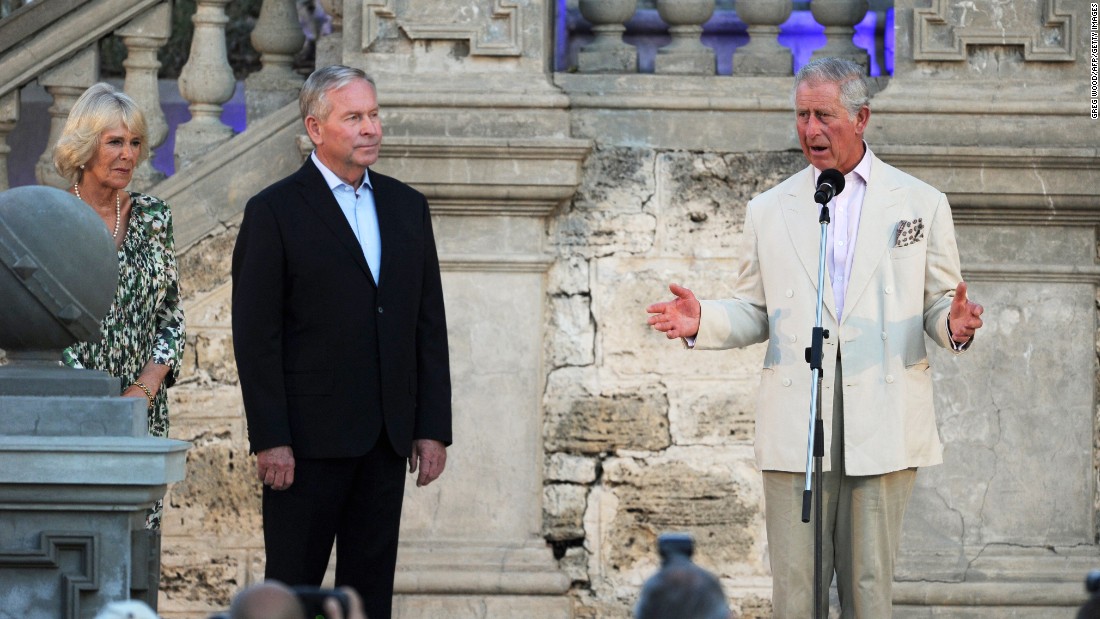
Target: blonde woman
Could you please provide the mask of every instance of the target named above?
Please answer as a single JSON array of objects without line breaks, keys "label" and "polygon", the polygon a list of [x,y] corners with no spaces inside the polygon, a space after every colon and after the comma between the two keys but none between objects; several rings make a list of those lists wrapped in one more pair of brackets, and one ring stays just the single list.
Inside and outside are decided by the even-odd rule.
[{"label": "blonde woman", "polygon": [[[80,342],[63,351],[63,361],[67,366],[102,370],[121,379],[122,396],[144,399],[148,406],[148,429],[150,436],[167,437],[169,427],[166,391],[178,375],[184,343],[183,313],[179,301],[178,273],[173,248],[172,220],[169,206],[160,199],[126,189],[138,164],[149,155],[145,142],[146,124],[140,109],[130,97],[101,82],[89,88],[74,104],[54,152],[55,167],[70,184],[69,191],[90,206],[103,220],[118,249],[119,278],[114,301],[102,324],[102,340],[94,342]],[[159,500],[148,515],[146,528],[160,529],[161,507]]]}]

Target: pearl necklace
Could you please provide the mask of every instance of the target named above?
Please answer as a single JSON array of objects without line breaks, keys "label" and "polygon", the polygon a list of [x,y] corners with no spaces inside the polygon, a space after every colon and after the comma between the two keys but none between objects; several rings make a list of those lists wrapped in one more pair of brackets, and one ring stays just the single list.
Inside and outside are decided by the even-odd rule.
[{"label": "pearl necklace", "polygon": [[[117,238],[119,234],[121,215],[121,210],[120,193],[116,189],[116,220],[113,233],[113,238]],[[83,200],[82,196],[81,196],[78,184],[74,184],[73,188],[76,196],[79,199]]]}]

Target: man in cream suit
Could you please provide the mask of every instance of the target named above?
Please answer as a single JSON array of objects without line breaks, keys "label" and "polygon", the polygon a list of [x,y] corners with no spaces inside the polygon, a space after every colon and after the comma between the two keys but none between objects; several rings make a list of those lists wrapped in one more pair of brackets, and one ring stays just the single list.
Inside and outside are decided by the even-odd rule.
[{"label": "man in cream suit", "polygon": [[942,463],[942,450],[935,420],[925,334],[938,345],[962,353],[981,324],[982,307],[967,300],[950,209],[945,194],[877,159],[862,139],[871,113],[862,69],[849,61],[827,58],[806,65],[796,77],[794,93],[798,139],[810,166],[750,201],[745,219],[743,256],[732,299],[700,301],[686,288],[671,284],[674,300],[649,306],[649,325],[697,350],[735,348],[767,340],[756,415],[755,457],[764,479],[766,522],[773,578],[773,604],[776,618],[804,619],[812,615],[814,526],[800,522],[804,486],[811,372],[804,355],[815,321],[820,230],[819,209],[813,200],[818,174],[833,167],[845,175],[845,189],[830,202],[823,321],[831,336],[824,341],[822,415],[825,428],[823,500],[823,585],[827,591],[835,569],[843,617],[878,619],[890,616],[894,564],[904,515],[918,467]]}]

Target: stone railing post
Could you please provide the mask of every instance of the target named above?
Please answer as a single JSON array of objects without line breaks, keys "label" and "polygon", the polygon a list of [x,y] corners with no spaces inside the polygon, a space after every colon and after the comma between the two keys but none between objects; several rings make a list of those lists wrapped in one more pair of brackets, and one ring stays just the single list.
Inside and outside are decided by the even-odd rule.
[{"label": "stone railing post", "polygon": [[711,18],[715,9],[715,0],[657,0],[657,12],[670,27],[671,42],[658,50],[655,60],[655,72],[667,74],[714,74],[716,67],[715,52],[701,43],[703,25]]},{"label": "stone railing post", "polygon": [[748,27],[749,43],[735,51],[733,57],[733,74],[738,75],[791,75],[793,65],[792,52],[778,43],[779,26],[788,19],[792,11],[792,0],[737,0],[735,7],[738,16]]},{"label": "stone railing post", "polygon": [[192,18],[194,30],[188,61],[182,69],[178,82],[181,95],[188,101],[192,119],[177,128],[175,139],[175,165],[177,173],[200,156],[232,137],[232,129],[220,121],[222,105],[232,97],[235,86],[234,76],[227,60],[225,26],[228,21],[224,9],[230,0],[198,0],[196,11]]},{"label": "stone railing post", "polygon": [[579,9],[583,17],[592,24],[595,37],[591,43],[582,48],[578,54],[578,68],[581,73],[633,73],[637,71],[637,49],[623,41],[624,25],[635,13],[637,4],[636,0],[579,0]]},{"label": "stone railing post", "polygon": [[815,21],[824,26],[827,39],[826,45],[813,53],[811,58],[836,57],[851,60],[869,70],[869,56],[866,51],[853,44],[854,26],[863,20],[868,10],[868,0],[814,0],[810,7]]},{"label": "stone railing post", "polygon": [[99,62],[98,45],[92,44],[74,56],[40,75],[38,81],[54,99],[48,110],[50,117],[50,129],[46,147],[35,167],[35,175],[40,184],[63,188],[68,187],[68,181],[59,175],[53,164],[53,152],[72,107],[83,92],[97,81]]},{"label": "stone railing post", "polygon": [[[153,7],[115,32],[122,40],[128,51],[127,59],[122,63],[126,70],[124,90],[141,107],[146,123],[146,133],[144,147],[150,153],[164,142],[169,129],[161,106],[158,83],[158,71],[161,65],[157,58],[158,51],[167,43],[171,27],[171,4],[166,2]],[[152,168],[151,158],[147,158],[136,170],[130,186],[135,190],[144,191],[164,178],[164,174]]]},{"label": "stone railing post", "polygon": [[343,63],[343,0],[319,0],[326,13],[332,18],[332,33],[327,36],[318,36],[316,44],[315,66],[319,68],[330,65]]},{"label": "stone railing post", "polygon": [[19,90],[0,98],[0,191],[8,190],[9,186],[9,180],[7,172],[7,160],[11,150],[7,142],[7,138],[14,129],[18,121],[19,111]]},{"label": "stone railing post", "polygon": [[262,69],[246,78],[246,98],[247,118],[250,123],[296,99],[304,79],[292,69],[295,54],[301,50],[306,40],[298,21],[295,0],[264,0],[259,17],[251,34],[251,41],[256,50],[261,52]]}]

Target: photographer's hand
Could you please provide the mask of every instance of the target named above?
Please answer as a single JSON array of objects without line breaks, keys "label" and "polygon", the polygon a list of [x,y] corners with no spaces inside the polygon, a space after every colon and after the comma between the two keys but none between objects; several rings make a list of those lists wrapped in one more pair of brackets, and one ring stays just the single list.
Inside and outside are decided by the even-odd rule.
[{"label": "photographer's hand", "polygon": [[349,612],[347,617],[344,617],[339,603],[336,598],[332,597],[327,598],[324,603],[324,608],[327,619],[367,619],[363,607],[361,599],[355,590],[349,587],[340,587],[339,589],[345,593],[349,600]]}]

